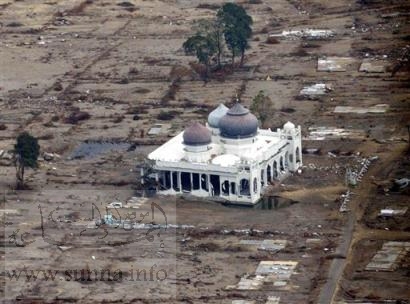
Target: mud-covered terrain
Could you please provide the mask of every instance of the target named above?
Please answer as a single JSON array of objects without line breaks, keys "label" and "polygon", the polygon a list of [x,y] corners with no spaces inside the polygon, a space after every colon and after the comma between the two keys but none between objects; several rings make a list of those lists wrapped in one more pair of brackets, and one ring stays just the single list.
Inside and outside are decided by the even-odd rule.
[{"label": "mud-covered terrain", "polygon": [[[409,252],[404,249],[390,271],[377,271],[365,269],[385,242],[409,242],[409,211],[389,217],[379,215],[381,208],[409,208],[409,188],[397,189],[394,179],[410,178],[409,137],[407,126],[410,122],[408,46],[410,37],[409,14],[410,4],[406,1],[360,1],[278,0],[238,1],[253,18],[253,34],[243,67],[229,68],[229,53],[225,54],[224,69],[213,72],[206,83],[201,76],[201,68],[194,57],[186,56],[182,48],[196,20],[213,17],[223,1],[145,0],[114,1],[82,0],[67,1],[0,0],[0,162],[1,220],[5,230],[1,281],[5,302],[38,303],[74,302],[83,303],[231,303],[236,300],[265,303],[274,297],[281,303],[344,303],[395,300],[401,303],[409,303],[408,277]],[[148,153],[194,120],[205,121],[209,112],[220,103],[231,106],[237,96],[247,108],[261,89],[271,98],[275,112],[264,125],[274,129],[289,121],[302,126],[304,155],[302,172],[272,185],[266,192],[269,197],[254,208],[241,208],[190,198],[155,196],[141,200],[142,186],[139,182],[139,169]],[[15,191],[15,170],[11,154],[17,134],[26,130],[39,139],[41,154],[37,170],[26,169],[25,180],[29,190]],[[260,261],[296,262],[287,279],[268,278],[259,287],[244,289],[237,285],[243,278],[253,280]],[[133,208],[120,208],[114,219],[138,218],[141,223],[134,227],[112,224],[94,225],[93,216],[105,214],[107,203],[128,201]],[[370,157],[368,169],[340,212],[347,189],[345,176],[346,166],[358,172]],[[325,37],[281,35],[284,30],[328,29],[333,34]],[[286,241],[286,246],[277,250],[265,250],[255,245],[245,244],[265,240]],[[322,95],[300,94],[302,88],[323,83],[328,87]],[[41,272],[37,279],[25,276],[33,271],[52,271],[56,277],[45,279]],[[339,71],[318,71],[318,66],[331,60]],[[74,271],[92,274],[90,280],[76,277]],[[9,277],[12,270],[25,272],[19,279]],[[159,133],[148,132],[156,125],[162,125]],[[108,269],[111,281],[100,273]],[[284,273],[289,272],[289,266],[281,266]]]}]

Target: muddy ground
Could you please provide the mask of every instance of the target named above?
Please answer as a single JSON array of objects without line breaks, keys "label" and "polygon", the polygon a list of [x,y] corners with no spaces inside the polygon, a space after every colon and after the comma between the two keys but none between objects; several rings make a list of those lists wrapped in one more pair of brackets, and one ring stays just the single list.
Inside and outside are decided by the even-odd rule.
[{"label": "muddy ground", "polygon": [[[280,296],[280,303],[316,303],[333,260],[346,257],[338,255],[338,245],[345,239],[344,230],[350,217],[355,216],[353,240],[339,288],[328,296],[330,302],[398,300],[405,304],[410,298],[406,284],[408,255],[393,273],[370,273],[363,270],[385,240],[409,240],[409,212],[392,219],[377,216],[381,207],[408,206],[409,191],[388,192],[394,178],[409,177],[408,135],[406,127],[410,120],[409,78],[406,66],[392,77],[391,72],[409,40],[409,4],[405,1],[267,1],[239,1],[254,19],[251,47],[247,52],[244,66],[215,73],[207,83],[203,81],[194,57],[185,56],[181,47],[195,20],[212,17],[222,1],[84,1],[22,1],[0,0],[0,150],[11,151],[17,134],[25,130],[38,137],[42,152],[57,153],[51,160],[40,159],[38,169],[26,171],[27,191],[13,192],[15,168],[4,151],[0,160],[0,187],[2,194],[5,253],[1,254],[7,270],[58,270],[55,280],[11,281],[4,270],[1,277],[6,302],[62,302],[95,303],[110,302],[159,303],[229,303],[239,299],[265,303],[269,296]],[[131,232],[111,227],[89,228],[93,203],[103,212],[108,203],[126,200],[141,193],[138,168],[147,154],[193,120],[205,121],[208,113],[221,102],[230,106],[237,95],[247,107],[260,89],[271,97],[276,112],[265,125],[274,129],[289,120],[302,126],[304,148],[321,149],[315,154],[304,154],[302,173],[272,185],[267,193],[281,197],[278,209],[267,202],[255,208],[238,208],[186,198],[154,197],[142,203],[135,216],[152,212],[150,203],[156,203],[165,213],[169,227],[150,241],[145,238],[149,230],[145,227]],[[261,260],[289,260],[299,262],[286,287],[266,284],[259,290],[244,291],[226,288],[237,283],[243,275],[253,273]],[[166,280],[131,280],[124,273],[124,280],[76,280],[65,274],[65,270],[115,270],[146,269],[148,275],[154,265],[153,276],[166,272]],[[339,213],[340,195],[346,191],[344,166],[358,167],[362,157],[378,156],[358,186],[349,205],[350,212]],[[335,37],[321,40],[279,38],[274,44],[267,42],[268,36],[285,30],[306,28],[334,30]],[[275,254],[238,245],[244,239],[279,239],[288,241],[288,246]],[[345,72],[316,72],[317,60],[324,56],[351,57]],[[368,106],[388,104],[388,111],[377,114],[333,114],[335,106]],[[309,133],[311,127],[334,127],[355,130],[350,134],[313,141]],[[301,98],[298,93],[304,86],[322,82],[330,85],[333,90],[316,99]],[[383,73],[366,73],[357,71],[364,58],[385,66]],[[147,135],[154,124],[163,124],[165,132],[155,136]],[[155,219],[143,216],[143,223],[166,223],[156,212]],[[319,239],[318,243],[307,243],[307,239]],[[96,144],[84,148],[84,142]]]}]

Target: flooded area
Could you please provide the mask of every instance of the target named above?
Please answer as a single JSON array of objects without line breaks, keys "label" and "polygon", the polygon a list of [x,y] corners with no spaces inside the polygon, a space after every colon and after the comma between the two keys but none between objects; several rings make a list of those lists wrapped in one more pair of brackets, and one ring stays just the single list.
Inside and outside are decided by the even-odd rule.
[{"label": "flooded area", "polygon": [[102,155],[111,152],[123,152],[128,150],[132,145],[131,143],[119,141],[118,142],[112,141],[86,141],[78,145],[70,155],[68,158],[71,159],[91,159]]}]

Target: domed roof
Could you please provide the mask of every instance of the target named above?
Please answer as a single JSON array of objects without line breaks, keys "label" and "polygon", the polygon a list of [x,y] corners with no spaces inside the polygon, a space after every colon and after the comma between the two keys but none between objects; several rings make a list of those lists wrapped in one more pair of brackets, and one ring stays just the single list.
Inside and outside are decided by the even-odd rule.
[{"label": "domed roof", "polygon": [[183,140],[185,145],[191,145],[196,146],[209,144],[211,141],[211,132],[204,126],[198,122],[194,122],[194,123],[187,127],[184,132],[183,135]]},{"label": "domed roof", "polygon": [[236,103],[226,114],[219,122],[219,126],[221,134],[224,137],[236,139],[243,138],[251,137],[256,135],[258,127],[258,122],[257,118],[244,107],[240,103]]},{"label": "domed roof", "polygon": [[227,113],[229,109],[223,104],[221,104],[209,114],[208,119],[208,125],[214,128],[218,128],[220,119]]},{"label": "domed roof", "polygon": [[284,127],[285,130],[291,130],[295,128],[295,125],[289,121],[285,123],[283,127]]}]

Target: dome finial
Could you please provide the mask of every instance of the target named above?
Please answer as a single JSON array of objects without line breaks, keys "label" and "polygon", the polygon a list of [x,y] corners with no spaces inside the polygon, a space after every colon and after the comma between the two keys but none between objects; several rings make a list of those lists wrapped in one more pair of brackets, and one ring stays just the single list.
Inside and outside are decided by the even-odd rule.
[{"label": "dome finial", "polygon": [[237,92],[236,94],[236,103],[240,103],[239,97]]}]

